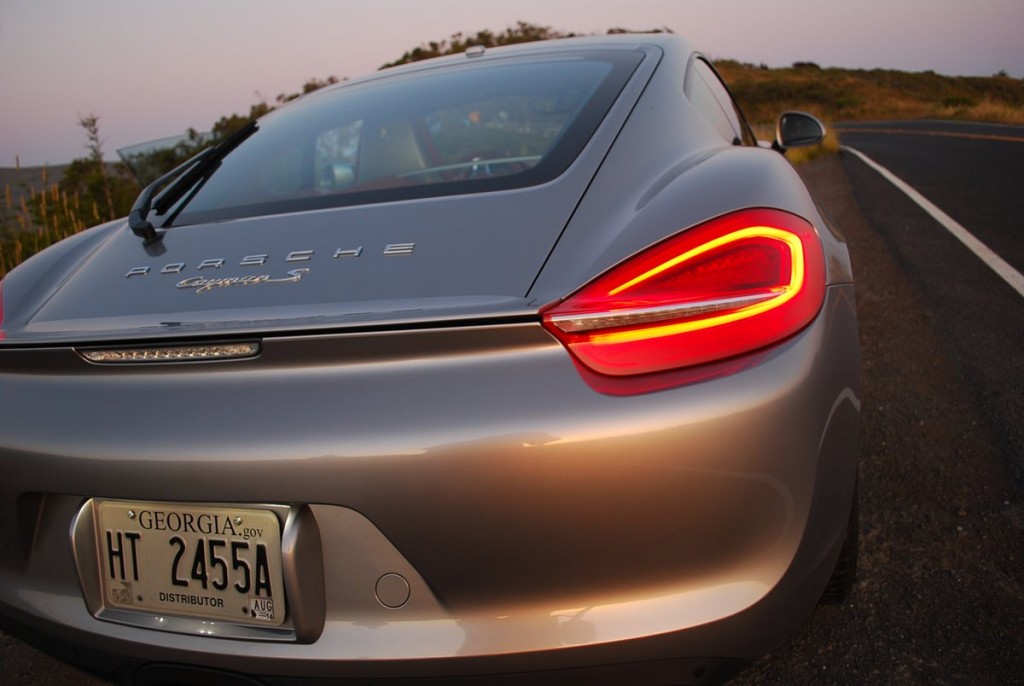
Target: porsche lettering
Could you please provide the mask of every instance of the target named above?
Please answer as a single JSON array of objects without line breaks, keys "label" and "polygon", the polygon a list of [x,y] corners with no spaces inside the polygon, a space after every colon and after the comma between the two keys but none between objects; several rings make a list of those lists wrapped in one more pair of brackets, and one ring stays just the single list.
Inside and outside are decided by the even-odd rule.
[{"label": "porsche lettering", "polygon": [[[158,269],[152,266],[134,266],[126,272],[125,277],[129,278],[148,275],[154,272],[161,274],[182,274],[188,269],[189,263],[181,261],[164,264]],[[415,243],[389,243],[380,250],[380,254],[386,256],[406,256],[414,254]],[[317,253],[313,249],[290,251],[284,258],[284,262],[305,262],[312,261]],[[247,255],[237,262],[237,266],[245,267],[264,266],[272,257],[268,254]],[[222,268],[229,264],[226,258],[219,257],[200,260],[194,267],[196,271]],[[364,248],[359,246],[350,248],[339,247],[331,255],[332,259],[359,258],[363,256]],[[243,282],[248,284],[268,281],[261,276],[256,276]],[[179,287],[192,287],[183,286],[179,282]]]}]

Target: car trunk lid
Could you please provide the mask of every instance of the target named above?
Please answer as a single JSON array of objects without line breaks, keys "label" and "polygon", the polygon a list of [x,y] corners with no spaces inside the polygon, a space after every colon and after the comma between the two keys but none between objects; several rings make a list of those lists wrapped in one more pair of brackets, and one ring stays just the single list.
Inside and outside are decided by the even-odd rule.
[{"label": "car trunk lid", "polygon": [[3,327],[7,342],[82,342],[194,335],[226,335],[425,324],[446,320],[519,317],[534,313],[539,305],[524,298],[576,204],[568,199],[582,195],[584,177],[570,175],[561,182],[529,189],[333,209],[172,228],[159,243],[147,246],[123,224],[113,230],[113,235],[92,251],[35,312],[9,312]]}]

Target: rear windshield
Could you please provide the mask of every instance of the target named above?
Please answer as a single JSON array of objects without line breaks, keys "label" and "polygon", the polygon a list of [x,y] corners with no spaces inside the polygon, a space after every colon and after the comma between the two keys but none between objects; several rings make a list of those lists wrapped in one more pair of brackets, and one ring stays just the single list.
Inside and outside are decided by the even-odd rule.
[{"label": "rear windshield", "polygon": [[579,153],[642,58],[639,52],[620,51],[474,63],[424,72],[406,74],[314,93],[260,120],[258,130],[227,157],[179,206],[170,210],[164,224],[176,225],[346,205],[508,189],[543,183],[561,174]]}]

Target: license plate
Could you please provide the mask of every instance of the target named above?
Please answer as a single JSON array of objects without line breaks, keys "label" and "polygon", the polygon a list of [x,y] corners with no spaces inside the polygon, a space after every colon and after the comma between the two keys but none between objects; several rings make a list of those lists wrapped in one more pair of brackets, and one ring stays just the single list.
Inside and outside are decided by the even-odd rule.
[{"label": "license plate", "polygon": [[276,627],[285,620],[285,604],[282,575],[280,523],[271,510],[187,504],[115,501],[98,501],[96,520],[99,574],[105,606],[113,608]]}]

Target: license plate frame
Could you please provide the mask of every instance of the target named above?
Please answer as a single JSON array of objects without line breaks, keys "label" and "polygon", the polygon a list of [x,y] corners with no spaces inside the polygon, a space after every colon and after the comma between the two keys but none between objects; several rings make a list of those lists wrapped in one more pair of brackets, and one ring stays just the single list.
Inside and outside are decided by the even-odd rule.
[{"label": "license plate frame", "polygon": [[168,615],[210,625],[226,624],[281,629],[287,618],[282,547],[282,522],[274,507],[208,503],[181,503],[95,499],[93,503],[94,538],[99,594],[106,612],[137,613],[159,617]]}]

